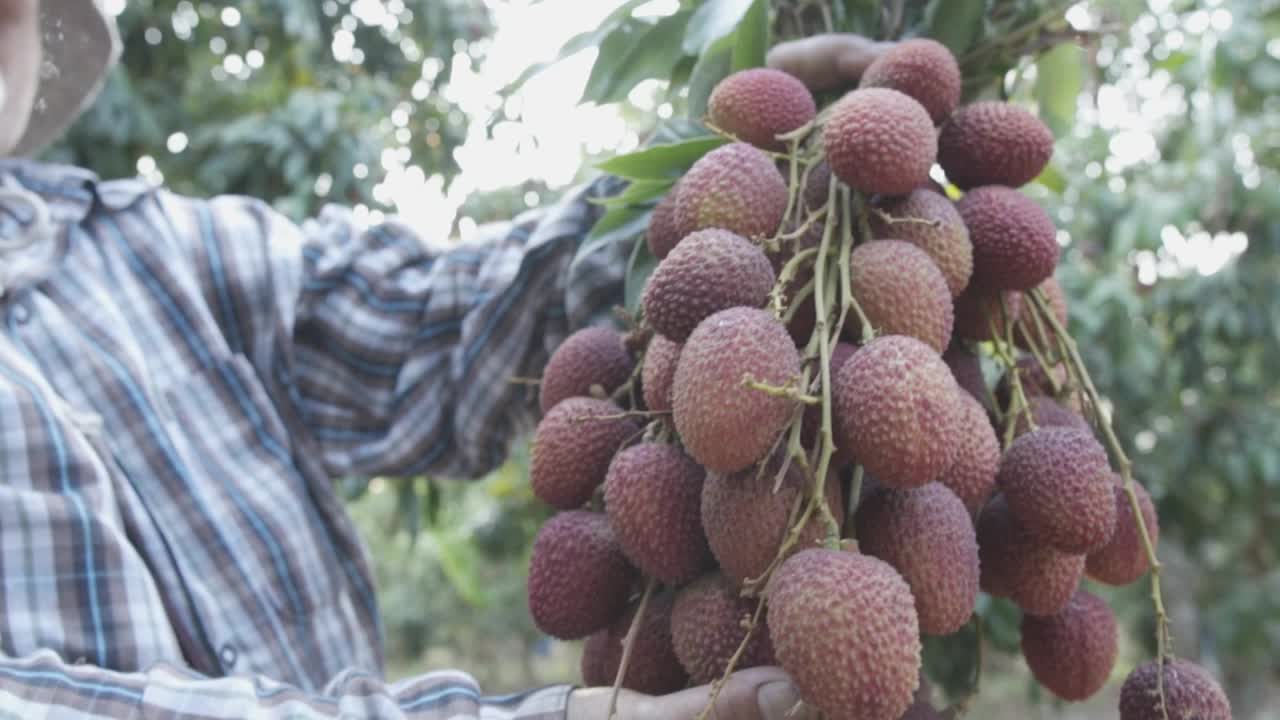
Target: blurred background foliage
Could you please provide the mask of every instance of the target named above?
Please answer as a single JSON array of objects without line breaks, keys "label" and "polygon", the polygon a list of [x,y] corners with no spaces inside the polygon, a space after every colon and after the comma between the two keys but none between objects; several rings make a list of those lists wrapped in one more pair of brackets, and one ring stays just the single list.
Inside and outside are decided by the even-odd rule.
[{"label": "blurred background foliage", "polygon": [[[451,199],[442,226],[452,235],[551,199],[599,158],[635,148],[659,121],[698,116],[713,82],[769,42],[828,26],[878,36],[931,35],[951,45],[966,71],[966,97],[1003,96],[1035,107],[1059,136],[1053,164],[1028,190],[1054,214],[1065,250],[1059,275],[1072,300],[1071,325],[1142,479],[1158,502],[1177,649],[1222,676],[1240,718],[1280,717],[1275,704],[1280,664],[1280,351],[1280,0],[899,0],[775,0],[762,16],[763,0],[610,0],[587,9],[563,0],[257,0],[243,3],[131,0],[106,4],[118,12],[127,52],[99,102],[49,158],[82,164],[105,176],[139,175],[191,194],[243,193],[262,197],[299,220],[329,201],[355,205],[371,220],[400,209],[387,181],[405,175]],[[522,450],[499,473],[475,483],[385,479],[340,481],[375,558],[395,675],[450,663],[471,669],[493,690],[575,678],[575,651],[538,635],[527,619],[522,587],[530,539],[547,514],[526,488]],[[1031,712],[1009,699],[1039,699],[1015,653],[996,655],[987,667],[989,699],[975,709],[982,717],[1095,716],[1113,713],[1115,688],[1152,639],[1145,582],[1106,593],[1131,633],[1106,702],[1070,709],[1049,704]],[[523,63],[477,105],[461,91],[496,58],[504,17],[542,18],[514,43],[580,22],[560,56],[534,48],[514,52]],[[512,160],[551,150],[565,169],[552,180],[532,172],[494,182],[468,182],[467,143],[498,143],[514,132]],[[945,684],[968,677],[964,636],[931,651],[931,667]],[[534,112],[576,118],[595,133],[558,145],[532,128]],[[988,612],[995,646],[1016,649],[1016,622],[997,606]],[[527,90],[565,66],[569,89],[555,102]]]}]

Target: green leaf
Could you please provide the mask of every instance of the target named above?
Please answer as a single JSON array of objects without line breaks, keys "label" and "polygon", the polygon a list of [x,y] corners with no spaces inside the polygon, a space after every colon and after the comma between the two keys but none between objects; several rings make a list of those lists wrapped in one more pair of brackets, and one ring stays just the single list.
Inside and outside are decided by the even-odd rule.
[{"label": "green leaf", "polygon": [[981,35],[987,8],[987,0],[931,0],[926,12],[927,36],[947,46],[957,57],[961,57]]},{"label": "green leaf", "polygon": [[733,46],[731,67],[735,71],[764,66],[770,38],[769,8],[766,0],[754,0],[734,33],[735,39]]},{"label": "green leaf", "polygon": [[1064,175],[1052,164],[1048,164],[1035,180],[1039,184],[1060,195],[1063,193],[1067,185],[1067,181]]},{"label": "green leaf", "polygon": [[626,308],[634,315],[638,313],[643,289],[649,277],[656,267],[658,261],[653,255],[644,239],[637,237],[629,260],[624,282],[624,299]]},{"label": "green leaf", "polygon": [[690,11],[682,11],[653,22],[629,19],[607,36],[600,46],[600,51],[582,95],[582,100],[604,104],[621,101],[642,80],[668,76],[682,56],[670,51],[682,36],[691,16]]},{"label": "green leaf", "polygon": [[709,96],[716,84],[732,71],[732,50],[734,42],[733,34],[718,40],[701,55],[694,67],[689,81],[688,116],[693,119],[700,119],[705,115]]},{"label": "green leaf", "polygon": [[659,145],[625,155],[618,156],[598,164],[599,169],[610,174],[634,180],[670,180],[682,174],[698,159],[708,152],[726,143],[727,139],[717,136],[706,136],[671,144]]},{"label": "green leaf", "polygon": [[862,35],[868,37],[876,37],[876,30],[881,12],[881,3],[876,0],[845,0],[832,3],[834,19],[838,30]]},{"label": "green leaf", "polygon": [[644,203],[662,195],[675,183],[675,178],[669,179],[637,180],[632,181],[624,191],[613,196],[592,201],[609,208],[620,206],[637,205]]},{"label": "green leaf", "polygon": [[621,24],[629,19],[634,9],[648,0],[627,0],[604,20],[598,28],[580,33],[572,37],[562,46],[553,59],[545,62],[536,63],[527,68],[513,81],[509,84],[507,88],[517,88],[523,85],[530,79],[552,65],[583,50],[601,45],[606,37]]},{"label": "green leaf", "polygon": [[616,242],[623,242],[627,239],[637,237],[647,229],[652,207],[628,205],[613,208],[606,212],[592,229],[586,241],[579,247],[571,264],[571,268],[587,256]]},{"label": "green leaf", "polygon": [[1077,100],[1083,84],[1083,50],[1072,43],[1063,43],[1042,55],[1036,62],[1037,72],[1035,96],[1040,108],[1040,114],[1056,136],[1061,137],[1068,133],[1073,125]]},{"label": "green leaf", "polygon": [[682,45],[683,50],[686,54],[701,55],[713,44],[731,33],[747,12],[755,0],[707,0],[696,11],[690,21]]}]

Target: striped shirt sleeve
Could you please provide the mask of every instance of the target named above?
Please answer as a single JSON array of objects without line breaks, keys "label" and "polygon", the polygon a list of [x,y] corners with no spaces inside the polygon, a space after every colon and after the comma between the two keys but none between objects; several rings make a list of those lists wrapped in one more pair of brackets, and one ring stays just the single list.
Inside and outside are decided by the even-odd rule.
[{"label": "striped shirt sleeve", "polygon": [[182,718],[186,720],[226,720],[251,717],[260,720],[446,720],[564,720],[571,686],[553,686],[514,695],[483,697],[471,676],[452,671],[436,672],[389,684],[363,672],[339,674],[321,693],[307,693],[262,677],[242,676],[207,678],[163,662],[141,673],[112,672],[92,665],[64,663],[53,651],[44,650],[20,659],[0,656],[0,707],[6,717],[69,720],[113,720],[117,718]]},{"label": "striped shirt sleeve", "polygon": [[170,196],[163,198],[180,242],[190,242],[197,273],[232,348],[246,354],[296,421],[292,430],[313,442],[331,476],[412,475],[426,473],[448,477],[478,477],[502,464],[513,442],[531,430],[537,418],[536,390],[517,379],[538,376],[551,351],[575,328],[608,320],[613,306],[621,304],[626,249],[609,246],[574,263],[575,253],[601,211],[591,200],[618,190],[616,181],[603,179],[571,192],[558,206],[487,228],[478,241],[443,248],[393,220],[362,230],[347,209],[328,208],[316,219],[297,227],[258,201],[230,196],[205,202]]}]

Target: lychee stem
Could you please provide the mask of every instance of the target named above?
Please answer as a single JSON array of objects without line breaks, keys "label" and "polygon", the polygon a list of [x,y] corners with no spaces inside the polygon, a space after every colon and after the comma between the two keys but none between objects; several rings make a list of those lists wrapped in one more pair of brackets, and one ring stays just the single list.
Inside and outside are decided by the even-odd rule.
[{"label": "lychee stem", "polygon": [[714,709],[714,705],[720,693],[739,663],[757,628],[765,605],[763,598],[757,600],[756,607],[746,626],[744,637],[727,663],[724,674],[712,684],[711,693],[707,703],[699,713],[694,720],[706,720]]},{"label": "lychee stem", "polygon": [[1010,349],[1012,345],[1012,325],[1009,321],[1009,315],[1005,298],[1001,295],[1001,313],[1008,336],[1001,339],[994,318],[988,318],[992,336],[992,344],[998,359],[1003,367],[1011,385],[1011,389],[1009,403],[1003,414],[1004,420],[1004,432],[1002,440],[1002,447],[1007,449],[1013,441],[1018,415],[1024,414],[1029,428],[1033,430],[1037,429],[1021,380],[1020,370]]},{"label": "lychee stem", "polygon": [[[850,257],[854,243],[851,214],[853,202],[857,201],[860,211],[864,208],[865,202],[860,194],[845,194],[842,211],[844,216],[845,234],[841,257],[841,276],[843,300],[853,308],[861,323],[861,337],[863,344],[870,342],[876,336],[872,324],[855,297],[852,286]],[[864,242],[871,240],[870,227],[864,211],[859,213],[860,228]]]},{"label": "lychee stem", "polygon": [[846,503],[845,538],[857,540],[855,520],[856,511],[860,503],[860,499],[865,472],[864,467],[859,463],[855,468],[850,486],[849,497]]},{"label": "lychee stem", "polygon": [[615,676],[609,708],[608,719],[613,720],[617,714],[617,702],[620,692],[622,683],[625,677],[638,636],[638,631],[641,624],[651,596],[657,583],[653,578],[649,578],[633,619],[624,640],[623,653],[618,670]]},{"label": "lychee stem", "polygon": [[1096,415],[1096,420],[1108,447],[1116,459],[1126,495],[1142,541],[1144,551],[1150,566],[1151,594],[1156,620],[1157,659],[1160,666],[1157,675],[1157,687],[1162,715],[1168,720],[1167,704],[1164,691],[1163,664],[1172,653],[1172,641],[1169,635],[1168,618],[1163,601],[1160,579],[1162,569],[1134,487],[1131,462],[1117,438],[1110,417],[1102,411],[1101,398],[1079,353],[1078,346],[1052,312],[1040,289],[1036,289],[1027,294],[1035,309],[1050,325],[1066,352],[1068,362],[1074,366]]},{"label": "lychee stem", "polygon": [[[816,321],[815,328],[819,341],[819,356],[818,361],[821,380],[822,421],[819,436],[820,451],[819,460],[813,480],[812,498],[816,502],[826,530],[826,545],[832,549],[839,549],[839,526],[826,500],[825,486],[831,459],[834,453],[831,380],[831,342],[828,317],[827,284],[827,262],[830,253],[831,243],[837,224],[834,212],[829,212],[815,266],[815,307]],[[833,173],[829,182],[828,195],[828,208],[837,201],[839,181]],[[847,235],[842,238],[842,244],[847,244]]]}]

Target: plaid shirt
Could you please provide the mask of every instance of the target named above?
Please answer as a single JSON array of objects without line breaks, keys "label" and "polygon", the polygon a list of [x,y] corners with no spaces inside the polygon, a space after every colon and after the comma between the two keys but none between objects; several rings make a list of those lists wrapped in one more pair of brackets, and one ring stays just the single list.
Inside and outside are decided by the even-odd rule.
[{"label": "plaid shirt", "polygon": [[[599,319],[621,298],[622,249],[608,249],[571,268],[569,260],[598,213],[584,197],[604,193],[604,183],[593,184],[553,210],[489,229],[483,242],[435,249],[394,221],[361,232],[345,210],[331,209],[299,228],[261,202],[244,198],[188,199],[132,181],[104,183],[83,170],[0,160],[0,180],[37,194],[51,211],[53,262],[44,278],[15,279],[0,298],[0,715],[25,718],[201,717],[562,718],[569,688],[564,685],[508,697],[484,697],[470,676],[447,670],[389,684],[381,680],[381,629],[366,552],[331,485],[334,476],[420,473],[472,478],[494,468],[537,417],[534,397],[507,377],[539,374],[551,350],[571,329]],[[0,203],[0,239],[18,237],[37,219],[29,203]]]}]

